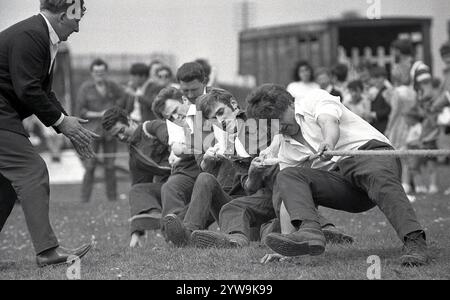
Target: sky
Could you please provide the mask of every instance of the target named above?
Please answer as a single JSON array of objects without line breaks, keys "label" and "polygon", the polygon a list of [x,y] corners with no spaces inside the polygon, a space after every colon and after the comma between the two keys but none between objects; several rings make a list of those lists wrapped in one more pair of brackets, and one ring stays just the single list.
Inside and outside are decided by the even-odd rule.
[{"label": "sky", "polygon": [[[242,0],[129,0],[125,1],[113,0],[86,0],[87,13],[81,23],[80,32],[70,37],[70,48],[74,54],[99,53],[117,53],[148,54],[154,52],[167,52],[175,55],[179,64],[205,56],[217,68],[219,79],[231,83],[236,77],[238,66],[238,32],[242,25],[239,7]],[[320,20],[339,17],[344,11],[353,10],[365,15],[369,7],[376,2],[380,4],[381,16],[410,16],[433,17],[438,21],[434,23],[433,38],[436,45],[445,35],[446,27],[445,20],[450,18],[450,1],[445,0],[278,0],[252,0],[249,25],[258,27]],[[0,0],[0,31],[9,26],[38,12],[40,0]],[[433,50],[436,56],[438,52],[435,45]]]}]

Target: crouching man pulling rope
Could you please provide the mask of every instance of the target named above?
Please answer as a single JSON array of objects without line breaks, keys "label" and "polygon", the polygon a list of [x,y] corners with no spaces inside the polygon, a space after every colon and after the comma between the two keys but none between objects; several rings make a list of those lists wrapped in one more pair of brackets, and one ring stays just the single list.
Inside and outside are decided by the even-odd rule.
[{"label": "crouching man pulling rope", "polygon": [[[317,207],[321,206],[353,213],[360,213],[377,206],[387,218],[404,244],[404,253],[400,260],[403,266],[415,266],[427,264],[429,260],[425,234],[407,197],[401,184],[401,164],[398,158],[391,156],[333,156],[327,151],[382,150],[393,150],[387,138],[363,120],[343,106],[337,98],[321,90],[312,92],[297,103],[283,87],[269,84],[258,88],[247,98],[248,104],[247,110],[250,117],[258,119],[279,119],[282,136],[276,156],[281,170],[278,176],[274,192],[274,202],[279,207],[284,204],[289,215],[291,223],[295,230],[291,233],[270,233],[265,240],[266,245],[277,253],[286,256],[319,255],[325,251],[325,238],[318,222]],[[285,167],[285,165],[292,165],[292,161],[298,161],[301,167]],[[318,155],[321,159],[309,160],[311,155]]]}]

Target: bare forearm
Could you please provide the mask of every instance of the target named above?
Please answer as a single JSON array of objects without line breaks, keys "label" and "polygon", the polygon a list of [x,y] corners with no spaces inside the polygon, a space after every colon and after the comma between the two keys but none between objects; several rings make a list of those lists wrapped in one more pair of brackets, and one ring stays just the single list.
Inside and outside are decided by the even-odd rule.
[{"label": "bare forearm", "polygon": [[334,147],[337,143],[340,137],[340,133],[339,122],[335,119],[327,118],[323,118],[321,121],[319,118],[319,125],[320,125],[323,137],[323,141],[328,144]]}]

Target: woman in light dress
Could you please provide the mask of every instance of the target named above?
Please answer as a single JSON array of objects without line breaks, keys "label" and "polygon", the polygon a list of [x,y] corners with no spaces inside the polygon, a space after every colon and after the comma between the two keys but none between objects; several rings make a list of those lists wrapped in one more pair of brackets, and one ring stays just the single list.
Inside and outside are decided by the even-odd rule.
[{"label": "woman in light dress", "polygon": [[314,70],[308,62],[304,61],[299,61],[296,65],[294,69],[293,77],[294,81],[287,86],[287,90],[296,100],[296,102],[301,101],[302,98],[310,92],[317,89],[320,89],[320,87],[314,80]]}]

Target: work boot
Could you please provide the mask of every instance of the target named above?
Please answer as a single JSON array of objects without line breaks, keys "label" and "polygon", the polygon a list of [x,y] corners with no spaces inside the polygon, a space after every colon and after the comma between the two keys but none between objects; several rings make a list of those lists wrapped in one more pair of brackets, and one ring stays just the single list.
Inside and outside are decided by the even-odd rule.
[{"label": "work boot", "polygon": [[429,263],[429,257],[427,249],[427,245],[424,231],[419,231],[408,234],[405,239],[403,250],[404,254],[400,257],[401,265],[407,267],[414,267],[426,265]]},{"label": "work boot", "polygon": [[241,248],[249,245],[249,240],[245,235],[240,233],[228,234],[220,232],[204,230],[197,230],[192,233],[191,239],[192,243],[195,247],[202,248]]},{"label": "work boot", "polygon": [[314,256],[322,254],[325,250],[326,240],[324,234],[320,229],[310,228],[300,228],[299,230],[293,233],[284,235],[282,234],[272,233],[267,236],[264,242],[271,249],[277,253],[286,256],[295,256],[310,255]]},{"label": "work boot", "polygon": [[168,214],[163,218],[162,223],[166,240],[166,241],[171,243],[177,247],[184,247],[189,245],[192,232],[185,227],[180,220],[175,214]]}]

